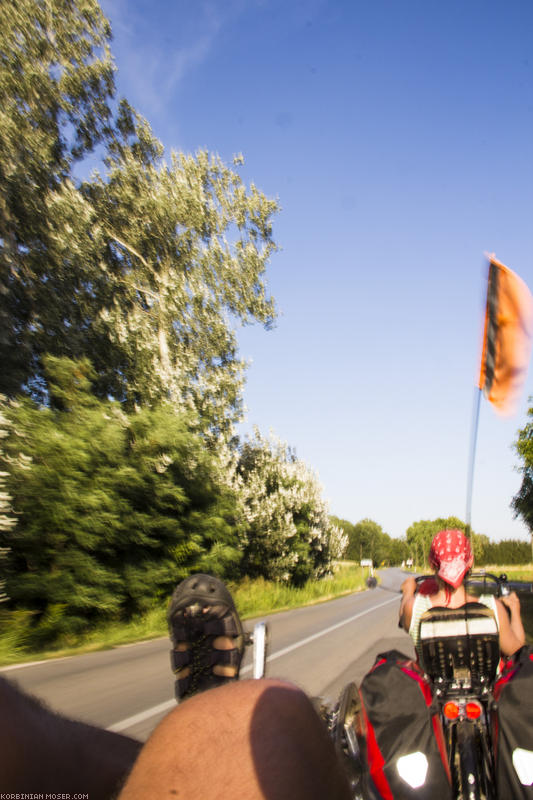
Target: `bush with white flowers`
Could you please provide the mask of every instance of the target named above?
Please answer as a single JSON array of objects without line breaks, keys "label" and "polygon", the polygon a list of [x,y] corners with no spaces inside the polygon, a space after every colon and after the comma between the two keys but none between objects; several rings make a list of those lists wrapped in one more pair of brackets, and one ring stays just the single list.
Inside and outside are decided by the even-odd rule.
[{"label": "bush with white flowers", "polygon": [[287,445],[274,437],[264,438],[256,428],[253,437],[242,444],[234,479],[240,513],[241,536],[244,555],[242,565],[243,571],[250,576],[261,576],[271,580],[284,581],[299,585],[309,579],[322,577],[332,571],[332,562],[342,556],[347,544],[347,539],[342,530],[330,523],[327,504],[322,498],[322,489],[315,474],[302,461],[298,460]]}]

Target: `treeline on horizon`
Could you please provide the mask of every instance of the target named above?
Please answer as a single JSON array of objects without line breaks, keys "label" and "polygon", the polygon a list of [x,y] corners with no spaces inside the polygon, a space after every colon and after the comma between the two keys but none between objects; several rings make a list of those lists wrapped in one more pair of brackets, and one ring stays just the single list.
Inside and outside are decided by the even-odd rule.
[{"label": "treeline on horizon", "polygon": [[[465,522],[456,517],[440,518],[415,522],[407,529],[405,537],[394,538],[387,534],[378,523],[370,519],[364,519],[355,524],[343,519],[333,516],[332,521],[348,536],[348,543],[345,553],[345,558],[359,562],[363,559],[371,559],[375,567],[385,564],[392,566],[401,564],[409,559],[420,568],[428,567],[428,554],[432,539],[439,530],[454,529],[466,530]],[[493,542],[485,535],[472,532],[470,536],[474,553],[474,562],[476,566],[498,565],[505,566],[528,564],[532,562],[532,551],[530,542],[511,539]]]},{"label": "treeline on horizon", "polygon": [[[272,328],[278,312],[266,285],[266,268],[277,247],[271,226],[279,204],[240,178],[241,156],[230,167],[210,153],[166,153],[145,119],[123,98],[116,98],[110,27],[96,0],[22,0],[5,6],[0,35],[0,373],[0,625],[22,646],[54,646],[107,621],[128,620],[166,602],[177,581],[194,571],[207,571],[231,580],[260,577],[297,586],[330,574],[337,559],[362,557],[400,562],[402,544],[382,533],[352,534],[352,526],[330,517],[316,476],[284,442],[258,432],[242,440],[237,435],[246,365],[238,354],[236,327],[256,323]],[[524,433],[524,487],[517,513],[532,521],[528,465],[533,462]],[[102,157],[99,169],[82,181],[79,177],[95,149]]]}]

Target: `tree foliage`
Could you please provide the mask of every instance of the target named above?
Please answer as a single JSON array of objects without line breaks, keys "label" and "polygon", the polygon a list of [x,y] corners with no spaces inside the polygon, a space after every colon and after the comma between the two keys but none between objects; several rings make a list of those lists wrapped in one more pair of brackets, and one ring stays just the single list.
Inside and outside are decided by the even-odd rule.
[{"label": "tree foliage", "polygon": [[[54,220],[51,199],[68,180],[74,164],[108,135],[110,114],[109,102],[113,95],[113,66],[109,50],[110,28],[96,0],[7,0],[2,5],[2,23],[0,30],[0,358],[2,365],[0,391],[12,395],[35,376],[39,359],[52,332],[57,338],[56,351],[65,345],[63,314],[68,322],[72,315],[73,291],[82,285],[77,276],[71,276],[65,286],[61,281],[66,275],[54,259],[49,223]],[[63,310],[57,299],[71,298]],[[68,238],[68,227],[62,235]]]},{"label": "tree foliage", "polygon": [[456,529],[465,530],[465,523],[456,517],[452,516],[447,518],[438,518],[434,520],[423,520],[415,522],[406,530],[406,540],[410,556],[416,565],[427,568],[429,563],[428,558],[431,543],[434,537],[440,530],[451,529]]},{"label": "tree foliage", "polygon": [[[470,540],[474,556],[474,566],[481,567],[487,565],[503,565],[523,564],[531,561],[531,550],[527,543],[516,540],[502,540],[498,542],[493,542],[485,535],[471,531]],[[408,551],[414,562],[421,570],[429,567],[428,559],[429,549],[433,538],[440,530],[451,529],[457,529],[465,531],[467,525],[458,518],[453,516],[446,518],[439,518],[430,521],[424,520],[413,523],[408,529],[406,535]]]},{"label": "tree foliage", "polygon": [[522,464],[520,468],[522,475],[522,482],[519,491],[512,500],[512,505],[516,516],[520,516],[523,520],[531,533],[533,538],[533,408],[528,409],[528,416],[529,420],[524,427],[518,433],[518,438],[515,444],[516,451],[521,460]]},{"label": "tree foliage", "polygon": [[[237,353],[234,325],[257,321],[269,327],[275,318],[274,301],[267,295],[264,279],[265,266],[276,247],[272,237],[272,218],[278,203],[268,199],[253,185],[246,189],[237,173],[204,151],[192,156],[172,152],[168,163],[148,124],[123,99],[112,117],[113,69],[109,48],[110,28],[95,0],[53,0],[35,3],[24,0],[16,5],[8,1],[0,41],[0,179],[0,314],[2,373],[0,390],[11,397],[23,389],[46,401],[43,354],[91,359],[96,372],[94,388],[102,399],[110,395],[130,408],[170,400],[182,411],[194,411],[200,426],[229,435],[232,423],[239,418],[244,365]],[[105,170],[78,185],[72,167],[99,142],[104,150]]]},{"label": "tree foliage", "polygon": [[336,515],[330,515],[330,523],[344,532],[343,533],[346,539],[346,546],[342,555],[343,559],[358,561],[359,559],[359,553],[358,546],[356,543],[353,523],[345,519],[337,517]]},{"label": "tree foliage", "polygon": [[16,527],[3,533],[8,552],[6,586],[10,607],[32,611],[36,633],[44,641],[85,627],[96,619],[126,618],[145,610],[158,599],[163,602],[177,581],[196,569],[202,569],[216,547],[219,570],[228,575],[237,574],[240,555],[235,530],[235,500],[221,483],[215,457],[207,451],[202,440],[168,404],[127,415],[116,402],[98,400],[90,393],[91,364],[48,357],[45,361],[51,398],[50,408],[38,408],[29,398],[6,406],[4,412],[11,424],[4,445],[3,463],[8,469],[7,485],[19,521]]},{"label": "tree foliage", "polygon": [[407,543],[404,537],[401,538],[391,537],[388,544],[386,557],[387,561],[390,566],[399,566],[407,560],[408,556],[408,550]]},{"label": "tree foliage", "polygon": [[25,633],[35,645],[60,641],[98,621],[129,618],[166,599],[177,581],[194,571],[207,571],[233,580],[244,574],[299,584],[330,573],[333,560],[341,556],[348,542],[342,531],[330,521],[315,475],[279,441],[263,439],[258,432],[236,452],[227,447],[208,447],[188,418],[166,403],[127,413],[117,401],[98,399],[90,390],[95,374],[90,362],[47,356],[44,360],[50,402],[44,409],[28,398],[3,403],[4,437],[0,462],[18,525],[3,524],[2,545],[5,551],[7,608],[30,614],[31,624]]},{"label": "tree foliage", "polygon": [[366,518],[354,524],[348,521],[333,517],[332,521],[344,531],[348,538],[348,545],[345,552],[345,558],[359,562],[364,559],[371,559],[375,567],[381,564],[394,565],[401,564],[406,557],[405,541],[389,536],[378,523],[370,519]]},{"label": "tree foliage", "polygon": [[263,279],[266,264],[274,250],[271,219],[278,206],[252,186],[248,192],[237,174],[208,152],[198,152],[195,157],[172,152],[169,165],[162,158],[162,146],[153,136],[147,123],[122,103],[116,135],[109,149],[107,175],[83,184],[82,195],[93,210],[100,239],[96,257],[105,273],[107,294],[93,324],[106,343],[106,357],[97,363],[103,390],[127,401],[129,406],[168,400],[183,409],[195,410],[219,431],[225,431],[238,416],[244,364],[239,358],[232,323],[258,321],[270,327],[275,317],[274,303],[267,295]]},{"label": "tree foliage", "polygon": [[[244,364],[238,353],[235,326],[257,322],[270,328],[277,313],[266,288],[265,269],[276,247],[271,226],[279,205],[252,185],[245,187],[237,171],[207,152],[166,154],[148,124],[125,100],[115,103],[109,24],[94,0],[5,0],[0,35],[0,387],[0,559],[3,572],[0,595],[11,612],[25,614],[33,643],[54,642],[99,620],[131,617],[167,597],[177,580],[197,569],[233,578],[245,573],[298,583],[327,574],[348,543],[341,529],[330,522],[316,476],[283,445],[257,436],[237,449],[233,424],[240,418]],[[82,181],[83,161],[97,147],[101,168]]]},{"label": "tree foliage", "polygon": [[475,560],[479,566],[484,565],[494,565],[505,566],[531,563],[532,557],[530,544],[524,541],[508,539],[495,542],[487,541],[479,557]]},{"label": "tree foliage", "polygon": [[330,521],[317,479],[305,464],[297,459],[285,443],[273,438],[267,440],[256,430],[252,439],[245,442],[242,446],[236,473],[235,486],[240,508],[243,550],[243,569],[249,576],[262,576],[268,579],[288,581],[298,585],[311,578],[319,578],[331,571],[332,560],[340,558],[344,552],[347,541],[341,530]]},{"label": "tree foliage", "polygon": [[[6,479],[9,473],[0,469],[0,603],[8,599],[5,593],[5,574],[7,557],[9,550],[7,543],[7,533],[12,530],[16,523],[12,507],[12,498],[6,489]],[[0,396],[0,465],[4,460],[3,440],[8,436],[9,426],[9,422],[1,410],[6,400]]]}]

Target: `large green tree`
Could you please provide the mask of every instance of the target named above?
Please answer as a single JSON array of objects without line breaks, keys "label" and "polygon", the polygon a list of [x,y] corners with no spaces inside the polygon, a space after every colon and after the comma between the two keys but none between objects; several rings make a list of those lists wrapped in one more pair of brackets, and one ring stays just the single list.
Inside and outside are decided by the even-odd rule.
[{"label": "large green tree", "polygon": [[406,530],[406,538],[409,554],[413,559],[416,566],[423,567],[428,567],[428,557],[433,537],[441,530],[450,529],[454,529],[465,530],[465,523],[456,517],[452,516],[447,518],[438,518],[434,520],[423,520],[415,522]]},{"label": "large green tree", "polygon": [[399,538],[389,537],[389,541],[386,546],[386,554],[384,558],[389,565],[401,565],[408,557],[408,552],[406,540],[403,538]]},{"label": "large green tree", "polygon": [[346,557],[353,560],[359,561],[362,559],[371,559],[374,564],[378,564],[385,557],[384,537],[386,537],[381,526],[371,519],[366,518],[345,529],[349,539],[349,543],[346,552]]},{"label": "large green tree", "polygon": [[368,518],[361,520],[355,524],[343,519],[334,516],[330,518],[332,523],[342,529],[348,540],[348,544],[344,554],[344,558],[358,562],[362,559],[371,559],[376,566],[383,563],[390,566],[400,564],[407,556],[407,546],[405,540],[393,538],[386,533],[379,524]]},{"label": "large green tree", "polygon": [[244,365],[238,356],[234,324],[256,321],[270,327],[275,317],[274,303],[267,295],[264,279],[265,266],[276,246],[272,238],[272,216],[278,207],[252,185],[247,191],[238,174],[223,164],[219,158],[200,151],[194,157],[172,152],[169,163],[164,161],[162,146],[153,136],[148,125],[123,102],[107,160],[108,173],[82,185],[82,194],[95,214],[93,243],[99,237],[98,260],[106,274],[106,295],[93,326],[106,341],[105,356],[96,368],[105,380],[105,391],[126,400],[129,406],[166,399],[183,409],[194,409],[216,429],[223,432],[240,413],[240,397]]},{"label": "large green tree", "polygon": [[[275,248],[271,224],[278,203],[265,197],[255,186],[245,187],[237,172],[203,151],[192,157],[173,152],[165,162],[162,144],[154,137],[148,124],[122,100],[111,117],[109,106],[113,93],[113,68],[108,48],[110,29],[96,2],[85,0],[7,3],[0,41],[0,313],[2,373],[0,390],[11,397],[23,388],[46,400],[43,354],[91,359],[96,372],[94,387],[100,397],[112,396],[130,408],[170,400],[179,411],[194,411],[202,426],[226,437],[240,412],[244,364],[238,355],[234,326],[257,321],[269,327],[275,318],[274,302],[267,294],[264,279],[265,267]],[[100,141],[106,167],[81,185],[74,179],[73,165]]]},{"label": "large green tree", "polygon": [[[0,363],[0,391],[11,395],[40,375],[40,357],[53,340],[55,353],[66,347],[69,336],[76,342],[78,329],[83,325],[83,298],[91,294],[85,279],[56,261],[53,251],[53,197],[65,184],[72,172],[73,165],[109,134],[110,102],[113,94],[113,66],[109,50],[110,28],[95,0],[6,0],[2,4],[2,23],[0,27]],[[62,235],[69,239],[68,225]]]}]

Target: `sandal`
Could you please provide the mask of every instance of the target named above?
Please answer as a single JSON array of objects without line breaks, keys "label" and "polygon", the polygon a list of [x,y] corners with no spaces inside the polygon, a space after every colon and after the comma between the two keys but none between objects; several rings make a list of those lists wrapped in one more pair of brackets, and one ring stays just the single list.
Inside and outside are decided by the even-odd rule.
[{"label": "sandal", "polygon": [[171,666],[176,677],[175,692],[178,701],[199,692],[238,679],[240,666],[244,648],[244,636],[242,626],[231,595],[223,582],[211,575],[195,574],[178,584],[171,598],[167,616],[173,648],[171,652]]}]

